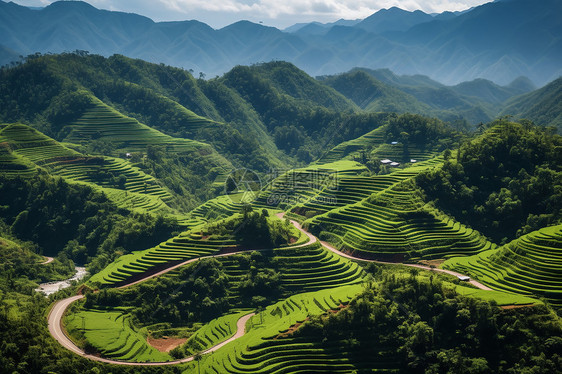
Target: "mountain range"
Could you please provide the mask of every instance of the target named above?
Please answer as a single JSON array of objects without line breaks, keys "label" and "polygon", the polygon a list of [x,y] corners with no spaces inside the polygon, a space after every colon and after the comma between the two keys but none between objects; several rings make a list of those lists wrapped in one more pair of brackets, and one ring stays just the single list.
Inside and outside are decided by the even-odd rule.
[{"label": "mountain range", "polygon": [[86,3],[77,1],[59,1],[39,10],[0,1],[0,63],[6,64],[23,55],[81,50],[106,56],[118,53],[128,56],[190,69],[211,76],[223,74],[235,66],[278,60],[289,61],[313,76],[335,74],[357,67],[373,69],[387,68],[399,74],[422,74],[449,85],[479,78],[489,79],[500,85],[507,85],[520,76],[527,76],[539,87],[562,75],[562,18],[562,2],[555,0],[534,1],[528,0],[512,0],[488,3],[464,12],[433,15],[418,11],[410,12],[395,8],[382,10],[363,20],[351,21],[341,20],[331,24],[314,23],[294,26],[284,31],[246,21],[241,21],[217,30],[199,21],[157,22],[140,15],[100,10]]}]

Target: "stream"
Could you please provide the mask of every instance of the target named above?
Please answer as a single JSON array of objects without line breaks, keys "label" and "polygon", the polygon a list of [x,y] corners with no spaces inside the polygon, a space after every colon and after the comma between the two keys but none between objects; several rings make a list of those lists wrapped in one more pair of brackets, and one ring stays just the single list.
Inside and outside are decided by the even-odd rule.
[{"label": "stream", "polygon": [[75,267],[76,272],[74,276],[68,279],[61,281],[52,282],[44,283],[40,284],[38,288],[34,291],[41,292],[47,296],[56,292],[60,290],[71,286],[71,282],[77,280],[81,280],[86,276],[87,272],[85,267]]}]

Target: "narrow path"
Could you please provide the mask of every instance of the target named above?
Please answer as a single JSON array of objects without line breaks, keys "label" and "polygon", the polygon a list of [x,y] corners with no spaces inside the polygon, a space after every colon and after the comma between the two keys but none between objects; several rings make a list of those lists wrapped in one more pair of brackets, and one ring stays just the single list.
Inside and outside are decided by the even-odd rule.
[{"label": "narrow path", "polygon": [[[74,344],[71,339],[67,336],[62,327],[62,319],[67,308],[74,302],[85,297],[82,295],[77,295],[59,301],[54,305],[49,314],[48,319],[48,329],[52,336],[65,348],[81,356],[98,362],[121,365],[134,366],[151,366],[174,365],[193,361],[195,356],[191,356],[178,360],[162,362],[146,362],[142,363],[121,361],[102,358],[94,355],[88,354]],[[309,238],[309,241],[292,247],[294,248],[303,247],[319,241],[325,248],[340,256],[353,260],[355,260],[385,264],[401,265],[433,271],[437,271],[457,276],[462,276],[462,274],[443,269],[431,268],[427,266],[414,264],[403,264],[364,259],[341,252],[327,242],[320,241],[312,234],[303,229],[301,224],[293,220],[289,220],[298,230]],[[209,258],[229,256],[249,252],[249,250],[208,256],[191,259],[165,269],[159,272],[149,275],[136,281],[125,284],[117,288],[125,288],[162,275],[175,269],[200,260]],[[200,354],[205,354],[213,352],[221,348],[227,344],[241,337],[245,334],[245,326],[247,322],[256,313],[250,313],[240,318],[237,322],[237,331],[232,337],[205,350]],[[470,283],[479,288],[485,290],[491,290],[490,288],[472,279]],[[275,215],[283,220],[285,213],[279,213]],[[260,249],[259,251],[268,251],[272,249]],[[47,263],[53,261],[52,257],[47,259],[51,259]]]},{"label": "narrow path", "polygon": [[[74,344],[71,339],[67,336],[62,327],[62,318],[67,308],[74,302],[83,298],[83,295],[78,295],[58,301],[51,310],[48,317],[48,329],[52,336],[65,348],[81,356],[95,361],[112,364],[134,366],[150,366],[173,365],[190,362],[195,358],[191,356],[177,360],[162,362],[146,362],[142,363],[130,362],[107,359],[86,353]],[[201,352],[201,354],[205,354],[213,352],[219,349],[225,345],[241,337],[245,334],[245,328],[247,321],[256,313],[251,313],[241,317],[237,322],[237,331],[232,337]]]},{"label": "narrow path", "polygon": [[[338,255],[347,258],[351,260],[357,260],[361,261],[378,263],[382,264],[401,265],[431,271],[435,271],[444,273],[458,277],[464,277],[465,275],[449,270],[437,268],[432,268],[428,266],[416,264],[397,263],[380,261],[376,260],[371,260],[353,256],[349,254],[340,251],[330,244],[324,241],[319,241],[325,248]],[[312,234],[308,232],[303,229],[301,224],[293,220],[290,220],[293,225],[298,229],[309,237],[314,242],[318,239]],[[469,283],[478,288],[482,290],[491,291],[491,288],[475,280],[471,279],[470,278]],[[275,215],[281,219],[285,218],[284,217],[285,213],[279,213]]]},{"label": "narrow path", "polygon": [[53,257],[43,256],[45,259],[45,261],[39,264],[41,265],[45,265],[50,263],[54,261],[54,258]]},{"label": "narrow path", "polygon": [[[171,365],[185,363],[193,360],[193,356],[179,360],[156,363],[149,362],[145,363],[141,363],[129,362],[107,359],[88,354],[78,347],[72,341],[65,333],[62,327],[62,319],[67,308],[74,302],[83,298],[83,295],[78,295],[58,301],[53,307],[48,317],[48,327],[51,334],[62,346],[71,351],[86,358],[100,362],[122,365],[148,366]],[[116,287],[122,289],[162,275],[183,266],[203,259],[230,256],[255,251],[268,251],[272,249],[259,249],[257,250],[250,250],[227,253],[195,258],[191,259],[165,269],[156,273],[148,275],[138,280]],[[237,331],[232,337],[200,353],[202,354],[213,352],[236,339],[244,335],[246,322],[256,313],[250,313],[240,318],[237,322]],[[294,246],[296,248],[305,246],[317,240],[315,236],[304,231],[297,222],[292,223],[302,232],[310,238],[310,241]]]}]

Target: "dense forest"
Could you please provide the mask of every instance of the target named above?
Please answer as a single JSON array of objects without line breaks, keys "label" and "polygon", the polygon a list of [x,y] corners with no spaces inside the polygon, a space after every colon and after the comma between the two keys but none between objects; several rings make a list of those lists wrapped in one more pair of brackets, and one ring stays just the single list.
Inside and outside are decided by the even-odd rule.
[{"label": "dense forest", "polygon": [[562,218],[560,208],[562,201],[562,154],[560,150],[562,146],[562,137],[554,134],[554,129],[535,126],[528,122],[520,124],[503,120],[499,120],[490,124],[490,128],[475,139],[465,142],[454,154],[448,153],[447,159],[442,168],[423,173],[417,178],[417,182],[428,196],[440,208],[476,228],[498,243],[504,243],[516,237],[558,222]]},{"label": "dense forest", "polygon": [[[503,100],[519,91],[480,82],[447,88],[418,76],[404,77],[361,69],[337,76],[313,78],[291,64],[279,61],[236,67],[222,76],[208,79],[186,70],[115,55],[107,58],[84,52],[28,56],[26,62],[0,71],[0,373],[56,373],[211,372],[295,372],[298,364],[308,371],[370,372],[374,369],[404,373],[549,373],[562,371],[562,339],[559,255],[562,244],[562,137],[556,133],[556,120],[536,123],[504,117],[472,127],[473,120],[491,118]],[[195,361],[166,367],[132,367],[98,363],[67,351],[49,335],[46,318],[54,302],[78,294],[85,296],[68,308],[62,322],[78,348],[106,358],[137,362],[179,359],[194,355]],[[39,283],[71,278],[75,265],[86,265],[90,277],[46,298],[35,291]],[[200,354],[233,335],[242,316],[248,317],[244,336],[210,354]],[[179,343],[158,351],[154,340],[178,339]],[[484,86],[489,98],[466,99]],[[482,283],[460,282],[466,274]],[[540,262],[540,272],[528,268],[533,261]],[[114,336],[103,329],[115,326]],[[56,258],[47,264],[43,255]]]},{"label": "dense forest", "polygon": [[370,357],[376,356],[387,350],[394,352],[401,362],[400,372],[417,373],[522,373],[559,372],[562,368],[562,358],[559,353],[562,345],[560,324],[552,313],[544,307],[538,307],[532,311],[520,310],[502,310],[492,303],[459,296],[446,287],[437,279],[420,277],[413,271],[409,277],[401,277],[378,269],[378,277],[382,278],[375,287],[369,289],[352,301],[348,307],[335,314],[311,318],[295,334],[297,339],[308,341],[321,341],[326,344],[336,341],[344,342],[349,350],[351,359],[368,361]]}]

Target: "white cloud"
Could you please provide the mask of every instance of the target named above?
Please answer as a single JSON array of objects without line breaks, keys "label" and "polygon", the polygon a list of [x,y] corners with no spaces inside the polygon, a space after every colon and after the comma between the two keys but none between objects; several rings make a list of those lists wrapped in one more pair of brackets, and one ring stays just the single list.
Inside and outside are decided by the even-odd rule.
[{"label": "white cloud", "polygon": [[290,15],[331,16],[341,18],[364,18],[381,9],[396,6],[410,11],[419,9],[429,13],[440,12],[448,10],[456,11],[465,9],[488,2],[489,0],[468,0],[462,1],[440,0],[285,0],[281,1],[275,0],[258,0],[254,1],[240,0],[207,1],[203,0],[158,0],[171,10],[186,12],[197,10],[216,12],[245,13],[249,12],[274,18],[284,15]]},{"label": "white cloud", "polygon": [[[394,6],[411,11],[419,9],[428,13],[436,13],[448,10],[455,11],[467,9],[490,1],[491,0],[281,0],[222,0],[218,1],[206,0],[85,0],[91,4],[102,9],[117,10],[141,14],[157,20],[171,20],[198,19],[209,24],[214,27],[221,27],[241,19],[262,20],[269,24],[282,27],[298,22],[317,21],[325,22],[340,19],[353,19],[364,18],[383,8],[389,8]],[[13,0],[17,3],[28,6],[45,6],[54,1],[50,0]]]}]

